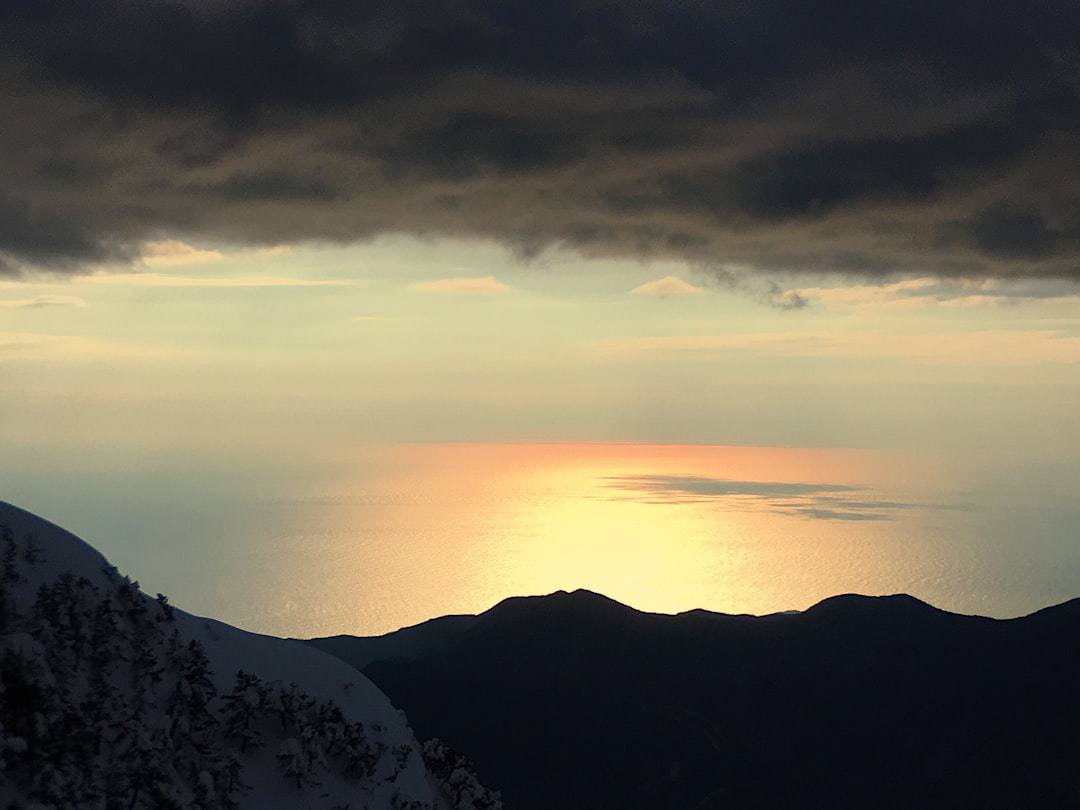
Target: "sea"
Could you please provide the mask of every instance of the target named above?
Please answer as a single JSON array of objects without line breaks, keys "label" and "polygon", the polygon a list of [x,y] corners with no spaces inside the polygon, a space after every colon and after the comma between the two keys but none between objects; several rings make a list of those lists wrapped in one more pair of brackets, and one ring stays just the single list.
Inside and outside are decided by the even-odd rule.
[{"label": "sea", "polygon": [[150,593],[164,592],[175,606],[256,632],[283,636],[378,635],[443,615],[483,612],[507,597],[587,588],[644,611],[674,613],[696,609],[756,615],[806,608],[837,593],[910,594],[944,610],[1004,618],[1023,615],[1080,595],[1080,511],[1070,483],[1052,475],[1012,474],[967,460],[913,451],[605,443],[450,443],[366,446],[349,449],[315,474],[297,474],[280,486],[238,493],[221,484],[197,497],[178,492],[175,502],[131,495],[116,505],[86,498],[44,515],[92,542]]},{"label": "sea", "polygon": [[1046,496],[1041,503],[988,490],[950,464],[917,453],[865,450],[618,444],[444,444],[371,448],[357,460],[356,468],[297,495],[239,502],[228,513],[228,525],[176,540],[190,562],[175,561],[170,577],[184,596],[173,601],[258,632],[299,637],[380,634],[442,615],[480,612],[511,596],[588,588],[644,611],[674,613],[698,608],[739,615],[801,610],[837,593],[908,593],[945,610],[1006,618],[1080,596],[1079,513],[1068,499]]}]

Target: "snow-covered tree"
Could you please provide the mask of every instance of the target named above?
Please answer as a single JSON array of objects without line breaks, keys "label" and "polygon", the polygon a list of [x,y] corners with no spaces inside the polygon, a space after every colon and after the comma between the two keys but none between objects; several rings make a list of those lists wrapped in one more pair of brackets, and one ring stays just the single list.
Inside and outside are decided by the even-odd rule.
[{"label": "snow-covered tree", "polygon": [[223,733],[239,745],[241,753],[261,747],[262,737],[259,726],[267,704],[267,686],[255,675],[239,669],[233,690],[222,698],[222,709],[221,716]]},{"label": "snow-covered tree", "polygon": [[294,780],[297,789],[301,788],[309,781],[310,773],[308,759],[299,740],[295,737],[287,737],[280,744],[277,755],[277,759],[281,772],[287,779]]},{"label": "snow-covered tree", "polygon": [[501,796],[498,792],[492,791],[482,785],[471,764],[466,758],[452,749],[442,740],[434,738],[425,742],[423,746],[423,757],[429,771],[452,801],[455,810],[501,810],[502,806]]}]

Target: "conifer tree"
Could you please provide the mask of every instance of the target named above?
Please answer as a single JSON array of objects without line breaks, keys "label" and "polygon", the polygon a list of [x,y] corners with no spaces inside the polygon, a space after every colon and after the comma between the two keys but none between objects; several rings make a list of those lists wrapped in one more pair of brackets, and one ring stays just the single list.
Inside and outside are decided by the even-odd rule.
[{"label": "conifer tree", "polygon": [[277,756],[278,763],[282,773],[285,777],[294,781],[297,789],[301,789],[309,778],[308,760],[303,751],[300,742],[294,737],[288,737],[280,744]]},{"label": "conifer tree", "polygon": [[266,687],[256,675],[239,670],[233,690],[223,697],[222,722],[222,730],[225,735],[239,744],[241,753],[260,747],[262,743],[258,728],[259,712],[266,702]]},{"label": "conifer tree", "polygon": [[3,545],[3,579],[10,584],[15,584],[20,578],[17,561],[17,545],[14,534],[7,524],[2,524],[0,528],[0,541]]}]

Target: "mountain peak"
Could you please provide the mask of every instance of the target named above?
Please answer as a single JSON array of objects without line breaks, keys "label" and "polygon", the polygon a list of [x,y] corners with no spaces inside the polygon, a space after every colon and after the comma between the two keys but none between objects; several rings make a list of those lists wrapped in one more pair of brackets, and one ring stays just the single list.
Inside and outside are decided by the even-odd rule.
[{"label": "mountain peak", "polygon": [[856,611],[866,613],[927,612],[942,613],[946,612],[905,593],[882,595],[870,595],[850,593],[833,596],[822,600],[803,612],[807,615],[827,612],[834,615],[841,612]]},{"label": "mountain peak", "polygon": [[572,591],[560,590],[544,595],[508,597],[477,617],[478,621],[483,624],[493,621],[504,621],[515,618],[543,618],[555,621],[573,621],[593,617],[613,617],[640,614],[637,610],[601,594],[585,589],[576,589]]}]

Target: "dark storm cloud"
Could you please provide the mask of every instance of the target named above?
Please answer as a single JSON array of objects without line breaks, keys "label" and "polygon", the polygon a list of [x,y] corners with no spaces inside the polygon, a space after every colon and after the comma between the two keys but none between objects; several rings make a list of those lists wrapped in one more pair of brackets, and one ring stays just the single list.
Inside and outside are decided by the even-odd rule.
[{"label": "dark storm cloud", "polygon": [[[681,258],[723,274],[765,271],[1080,278],[1080,7],[1072,0],[914,2],[849,0],[645,0],[584,0],[373,3],[350,0],[120,0],[78,3],[40,0],[0,4],[0,273],[27,265],[59,270],[136,257],[142,241],[167,235],[264,243],[310,238],[349,241],[391,231],[500,240],[526,259],[558,244],[592,255]],[[751,282],[756,295],[781,307],[800,305]]]},{"label": "dark storm cloud", "polygon": [[1080,255],[1080,220],[1073,219],[1063,227],[1050,225],[1042,213],[1034,209],[1012,207],[1006,204],[995,204],[965,221],[944,223],[940,228],[943,243],[959,243],[986,255],[1029,261],[1040,261],[1059,254]]},{"label": "dark storm cloud", "polygon": [[[759,276],[747,270],[738,270],[727,267],[720,266],[707,268],[707,276],[723,287],[745,295],[759,303],[781,310],[797,310],[810,306],[810,302],[796,290],[783,288],[773,279]],[[867,272],[864,267],[861,272]]]},{"label": "dark storm cloud", "polygon": [[80,261],[122,261],[131,259],[131,253],[120,245],[112,243],[107,228],[96,231],[92,225],[62,216],[51,210],[37,206],[25,199],[9,196],[0,196],[0,247],[16,256],[36,256],[58,270]]}]

